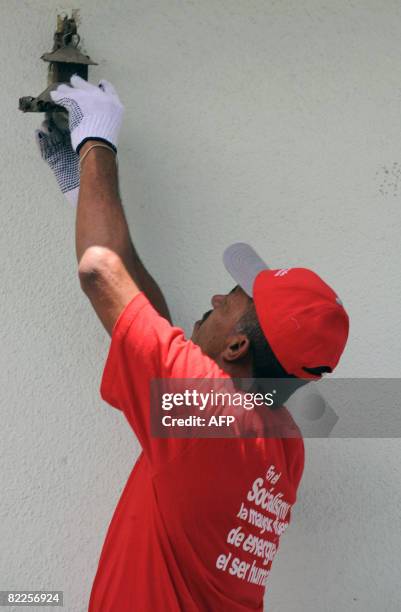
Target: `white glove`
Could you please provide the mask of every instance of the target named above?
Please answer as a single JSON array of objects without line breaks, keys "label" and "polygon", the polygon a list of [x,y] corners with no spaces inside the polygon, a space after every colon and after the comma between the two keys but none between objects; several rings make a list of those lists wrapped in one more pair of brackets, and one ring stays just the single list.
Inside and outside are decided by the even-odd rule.
[{"label": "white glove", "polygon": [[114,88],[107,80],[101,80],[98,86],[92,85],[77,75],[72,75],[70,82],[72,86],[62,84],[54,91],[50,92],[51,97],[54,102],[68,110],[69,116],[69,126],[71,134],[71,140],[74,150],[78,153],[81,146],[88,140],[102,140],[111,146],[116,152],[119,132],[122,122],[124,109]]},{"label": "white glove", "polygon": [[52,123],[46,120],[41,125],[40,129],[35,131],[35,139],[42,157],[53,171],[59,186],[62,192],[70,203],[75,207],[78,201],[80,177],[79,168],[79,157],[72,147],[69,133],[63,133]]}]

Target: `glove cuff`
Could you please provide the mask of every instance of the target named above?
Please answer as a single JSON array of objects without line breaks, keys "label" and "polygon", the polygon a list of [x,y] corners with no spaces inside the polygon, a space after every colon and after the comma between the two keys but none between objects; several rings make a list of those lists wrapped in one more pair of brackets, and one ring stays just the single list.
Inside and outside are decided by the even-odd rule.
[{"label": "glove cuff", "polygon": [[92,137],[94,136],[91,136],[84,138],[77,147],[76,152],[79,155],[81,149],[86,142],[91,141],[100,141],[104,143],[110,147],[116,154],[117,152],[117,148],[110,141],[98,136]]},{"label": "glove cuff", "polygon": [[111,144],[116,150],[117,148],[118,134],[122,123],[122,112],[120,113],[114,113],[113,115],[97,114],[92,116],[84,117],[77,127],[71,132],[71,140],[74,150],[78,152],[84,140],[91,139],[97,139],[104,140]]}]

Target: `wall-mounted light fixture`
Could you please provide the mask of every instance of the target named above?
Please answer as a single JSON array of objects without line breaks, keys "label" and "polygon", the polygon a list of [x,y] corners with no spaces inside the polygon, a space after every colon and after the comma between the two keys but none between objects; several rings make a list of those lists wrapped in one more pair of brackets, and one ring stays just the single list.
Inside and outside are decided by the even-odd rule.
[{"label": "wall-mounted light fixture", "polygon": [[42,55],[41,59],[49,63],[48,76],[48,87],[36,97],[24,96],[19,99],[19,109],[24,112],[45,112],[53,118],[60,127],[64,127],[66,119],[66,110],[56,105],[50,97],[50,91],[56,89],[59,83],[68,83],[73,74],[77,74],[86,80],[88,79],[88,65],[98,65],[89,56],[82,53],[79,48],[80,37],[77,31],[77,11],[72,11],[72,17],[57,15],[57,28],[54,34],[54,43],[52,51]]}]

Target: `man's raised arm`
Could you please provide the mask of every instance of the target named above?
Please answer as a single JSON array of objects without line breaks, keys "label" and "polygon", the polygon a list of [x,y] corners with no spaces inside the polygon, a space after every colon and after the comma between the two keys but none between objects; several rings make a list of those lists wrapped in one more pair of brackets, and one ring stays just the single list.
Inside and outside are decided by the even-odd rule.
[{"label": "man's raised arm", "polygon": [[76,223],[76,251],[81,285],[106,329],[111,334],[114,324],[122,310],[137,293],[143,291],[159,313],[170,321],[168,309],[160,289],[143,265],[132,243],[119,194],[115,149],[124,110],[112,85],[103,79],[97,87],[75,76],[71,78],[71,87],[62,84],[52,95],[53,100],[68,109],[72,146],[80,155],[81,171]]}]

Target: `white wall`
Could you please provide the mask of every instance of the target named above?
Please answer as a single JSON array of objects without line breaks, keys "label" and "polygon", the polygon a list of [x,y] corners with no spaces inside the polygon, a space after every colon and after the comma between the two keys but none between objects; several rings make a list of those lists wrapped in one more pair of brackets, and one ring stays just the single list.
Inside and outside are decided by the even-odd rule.
[{"label": "white wall", "polygon": [[[124,202],[133,234],[143,258],[166,292],[175,320],[189,330],[191,322],[207,309],[211,293],[232,287],[219,260],[224,246],[235,239],[251,242],[272,266],[304,265],[316,269],[336,288],[351,314],[352,333],[338,376],[400,376],[399,345],[400,332],[401,114],[401,6],[396,0],[294,0],[110,1],[88,0],[64,5],[48,0],[0,1],[0,56],[2,60],[0,199],[1,207],[2,308],[0,382],[2,391],[0,540],[1,544],[0,589],[63,589],[68,612],[84,611],[108,522],[138,451],[138,445],[121,415],[101,402],[97,389],[109,342],[78,286],[74,251],[74,217],[36,151],[32,134],[41,117],[17,112],[18,96],[39,93],[45,84],[46,67],[38,58],[50,46],[58,9],[81,8],[81,33],[86,50],[99,62],[90,78],[107,78],[115,84],[127,109],[119,156]],[[273,570],[267,609],[273,612],[399,611],[401,441],[323,440],[307,442],[307,464],[298,505]]]}]

